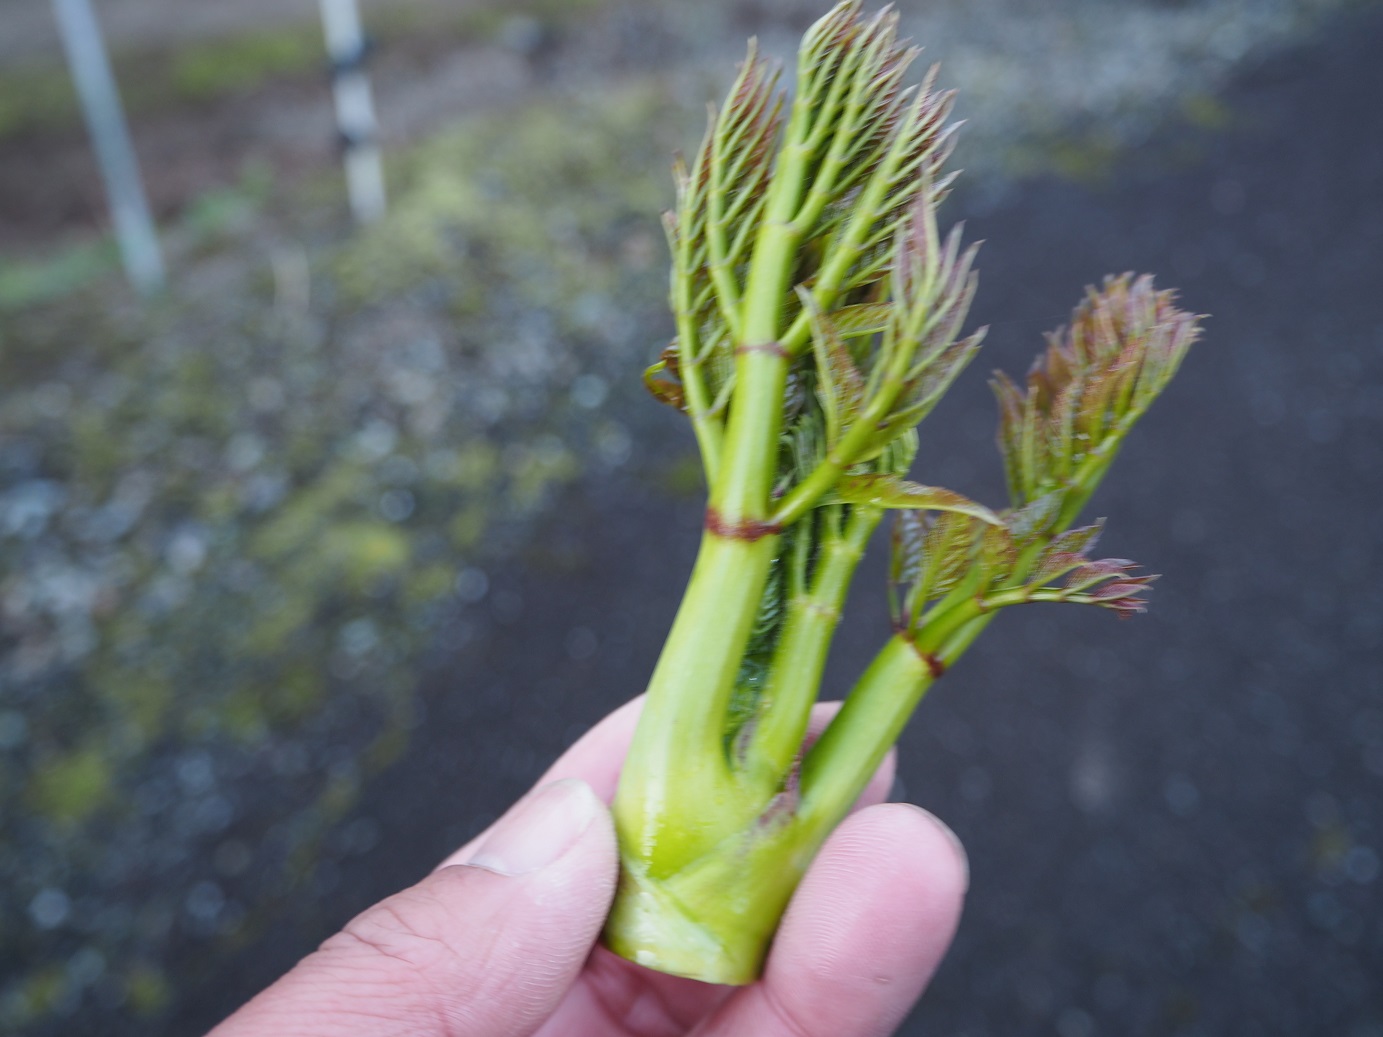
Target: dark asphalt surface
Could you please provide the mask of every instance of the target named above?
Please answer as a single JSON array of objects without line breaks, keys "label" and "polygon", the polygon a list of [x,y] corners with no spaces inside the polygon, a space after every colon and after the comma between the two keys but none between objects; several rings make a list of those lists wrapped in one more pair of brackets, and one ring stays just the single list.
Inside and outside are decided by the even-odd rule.
[{"label": "dark asphalt surface", "polygon": [[[998,503],[1003,493],[984,368],[1024,369],[1044,330],[1061,322],[1084,285],[1111,271],[1149,270],[1214,319],[1177,381],[1132,438],[1092,509],[1110,521],[1102,553],[1135,558],[1163,575],[1149,615],[1125,624],[1094,610],[1039,605],[1004,617],[922,706],[900,747],[905,794],[948,820],[969,847],[974,881],[955,950],[903,1033],[950,1035],[1330,1034],[1383,1037],[1383,529],[1383,73],[1383,15],[1376,4],[1337,24],[1323,41],[1270,61],[1228,91],[1226,130],[1167,133],[1121,161],[1101,187],[1032,181],[997,199],[959,198],[972,237],[986,238],[976,319],[995,326],[985,355],[924,427],[919,476]],[[468,645],[441,659],[410,753],[368,790],[357,814],[379,826],[374,850],[323,864],[308,896],[230,970],[211,978],[176,1032],[192,1032],[223,1014],[367,903],[411,881],[500,810],[583,728],[642,687],[675,606],[694,550],[699,504],[634,477],[574,496],[525,571],[494,574],[488,599],[472,610]],[[886,634],[878,558],[859,576],[857,602],[830,667],[834,687],[845,686]],[[634,466],[646,475],[657,462],[645,449]]]}]

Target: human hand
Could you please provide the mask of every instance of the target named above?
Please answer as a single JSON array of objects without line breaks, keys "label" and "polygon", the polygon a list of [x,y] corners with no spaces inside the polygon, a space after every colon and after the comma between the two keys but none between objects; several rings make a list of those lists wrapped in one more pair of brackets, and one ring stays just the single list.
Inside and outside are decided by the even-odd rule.
[{"label": "human hand", "polygon": [[[559,759],[533,790],[487,831],[451,856],[422,882],[371,907],[211,1033],[210,1037],[593,1037],[864,1037],[891,1033],[918,997],[942,958],[957,926],[967,880],[965,856],[954,834],[915,806],[883,803],[892,780],[891,754],[853,812],[828,839],[792,899],[759,981],[743,988],[716,986],[656,973],[619,958],[596,943],[613,895],[619,861],[608,809],[643,700],[635,700],[606,718]],[[818,707],[813,726],[819,730],[833,707]]]}]

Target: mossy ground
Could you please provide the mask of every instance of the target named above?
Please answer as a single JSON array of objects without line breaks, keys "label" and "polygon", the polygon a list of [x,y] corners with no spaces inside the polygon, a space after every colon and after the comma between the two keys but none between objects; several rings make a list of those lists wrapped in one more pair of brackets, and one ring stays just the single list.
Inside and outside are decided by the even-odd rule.
[{"label": "mossy ground", "polygon": [[[662,250],[654,215],[667,198],[666,155],[693,127],[655,86],[639,85],[578,100],[553,101],[463,123],[394,161],[395,204],[388,219],[361,236],[339,236],[320,212],[298,216],[323,243],[304,247],[276,220],[295,206],[243,191],[236,204],[251,211],[187,235],[178,289],[147,306],[134,305],[111,274],[55,302],[9,310],[0,329],[3,378],[26,389],[0,398],[0,599],[5,615],[0,723],[19,732],[0,755],[4,869],[1,1020],[23,1028],[104,1002],[153,1019],[172,1006],[180,969],[255,929],[256,915],[311,865],[321,835],[350,808],[363,776],[394,758],[408,738],[415,684],[434,639],[483,589],[474,575],[521,541],[526,524],[570,480],[628,458],[632,433],[597,404],[612,393],[637,391],[637,372],[664,328]],[[207,879],[205,862],[248,855],[249,860]],[[89,952],[104,964],[90,976],[68,966]]]}]

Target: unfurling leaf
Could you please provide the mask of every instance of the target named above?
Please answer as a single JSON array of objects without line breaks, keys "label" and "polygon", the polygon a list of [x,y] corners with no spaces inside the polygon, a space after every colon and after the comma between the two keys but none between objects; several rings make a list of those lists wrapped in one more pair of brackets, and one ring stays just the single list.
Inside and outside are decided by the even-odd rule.
[{"label": "unfurling leaf", "polygon": [[890,321],[894,307],[889,301],[878,303],[865,303],[844,307],[836,311],[830,316],[837,334],[844,338],[851,338],[883,331]]},{"label": "unfurling leaf", "polygon": [[1035,499],[1008,514],[1008,526],[1013,536],[1021,542],[1027,543],[1049,532],[1060,512],[1064,496],[1059,492],[1053,491]]},{"label": "unfurling leaf", "polygon": [[[1143,596],[1157,578],[1156,574],[1136,575],[1137,563],[1127,559],[1086,560],[1081,553],[1091,545],[1087,544],[1078,551],[1051,551],[1047,566],[1039,566],[1018,600],[1025,601],[1055,601],[1089,604],[1114,610],[1121,618],[1146,611],[1146,602]],[[1071,541],[1086,539],[1093,543],[1093,532],[1099,528],[1094,526],[1072,532]],[[1063,575],[1067,577],[1061,586],[1046,585]]]},{"label": "unfurling leaf", "polygon": [[888,589],[891,619],[895,627],[901,627],[904,621],[903,596],[906,588],[916,583],[922,571],[924,542],[926,527],[921,512],[902,510],[896,514],[890,533],[890,566]]},{"label": "unfurling leaf", "polygon": [[975,571],[978,549],[989,531],[1001,531],[1001,527],[992,526],[972,516],[955,512],[926,513],[915,510],[901,510],[896,513],[892,536],[889,599],[895,627],[915,629],[927,605],[952,590],[960,580]]},{"label": "unfurling leaf", "polygon": [[919,583],[918,603],[934,596],[949,592],[967,571],[973,559],[976,545],[990,526],[970,517],[955,513],[941,513],[928,517],[929,527],[924,541],[925,569]]},{"label": "unfurling leaf", "polygon": [[658,360],[646,369],[643,376],[644,385],[651,394],[661,402],[685,412],[686,408],[685,394],[680,375],[680,360],[676,340],[662,351]]},{"label": "unfurling leaf", "polygon": [[885,508],[952,512],[976,518],[991,525],[1002,526],[1004,521],[989,509],[955,492],[942,488],[925,486],[885,474],[845,476],[839,484],[838,497],[841,502]]},{"label": "unfurling leaf", "polygon": [[705,226],[708,273],[713,284],[721,318],[730,331],[736,330],[743,272],[762,216],[782,124],[783,95],[777,84],[779,68],[759,56],[753,40],[723,110],[713,115],[698,163],[705,163],[708,179]]},{"label": "unfurling leaf", "polygon": [[818,310],[809,293],[800,289],[799,294],[812,319],[812,339],[817,371],[817,395],[825,421],[827,443],[832,446],[839,442],[845,430],[853,424],[864,402],[865,382],[831,319]]},{"label": "unfurling leaf", "polygon": [[1038,558],[1029,582],[1033,585],[1045,584],[1062,576],[1086,562],[1086,554],[1097,540],[1103,528],[1103,520],[1094,524],[1066,531],[1053,539]]},{"label": "unfurling leaf", "polygon": [[1074,592],[1084,591],[1104,581],[1127,576],[1137,565],[1132,560],[1111,558],[1084,562],[1067,576],[1063,589]]},{"label": "unfurling leaf", "polygon": [[1000,405],[999,443],[1015,507],[1056,491],[1079,506],[1094,489],[1126,434],[1166,385],[1200,333],[1198,316],[1176,308],[1174,292],[1154,290],[1152,277],[1127,275],[1107,278],[1101,290],[1087,289],[1087,297],[1074,311],[1070,325],[1047,335],[1048,346],[1028,374],[1025,392],[1000,372],[992,384]]}]

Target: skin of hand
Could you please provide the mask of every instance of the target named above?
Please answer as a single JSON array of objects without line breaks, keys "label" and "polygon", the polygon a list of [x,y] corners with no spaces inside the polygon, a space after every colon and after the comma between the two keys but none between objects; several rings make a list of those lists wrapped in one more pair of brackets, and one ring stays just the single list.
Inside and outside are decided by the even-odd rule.
[{"label": "skin of hand", "polygon": [[[618,957],[596,943],[614,891],[619,860],[608,805],[643,701],[638,698],[607,717],[575,744],[507,814],[418,883],[367,910],[213,1031],[210,1037],[682,1037],[879,1037],[893,1032],[927,984],[949,945],[960,916],[969,874],[959,840],[933,816],[911,805],[884,803],[895,769],[891,754],[852,813],[828,839],[791,901],[759,981],[746,987],[721,987],[653,972]],[[837,705],[817,706],[812,728],[819,732]]]}]

